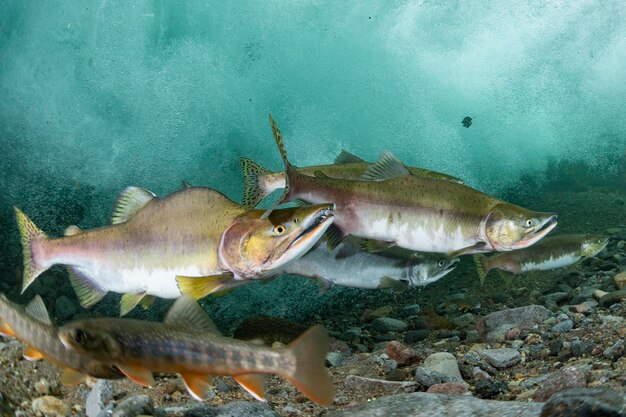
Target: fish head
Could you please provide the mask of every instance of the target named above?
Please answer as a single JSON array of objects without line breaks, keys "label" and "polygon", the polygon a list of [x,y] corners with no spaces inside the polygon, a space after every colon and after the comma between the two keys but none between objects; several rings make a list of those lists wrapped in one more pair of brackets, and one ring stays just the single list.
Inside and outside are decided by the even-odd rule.
[{"label": "fish head", "polygon": [[609,239],[608,237],[599,235],[588,235],[583,240],[581,244],[581,252],[583,256],[590,257],[594,256],[604,249],[608,243]]},{"label": "fish head", "polygon": [[267,217],[263,216],[264,210],[252,210],[239,217],[223,234],[220,242],[219,251],[220,264],[225,268],[233,272],[238,279],[259,279],[266,278],[279,273],[288,265],[303,255],[314,245],[334,221],[334,204],[318,204],[316,205],[286,208],[273,210]]},{"label": "fish head", "polygon": [[509,251],[524,248],[530,246],[538,241],[550,232],[557,224],[557,213],[545,213],[532,211],[512,204],[505,203],[501,203],[494,208],[488,215],[484,223],[484,232],[494,251]]},{"label": "fish head", "polygon": [[72,349],[98,360],[113,362],[114,360],[122,357],[123,351],[121,345],[117,340],[115,332],[99,325],[93,320],[88,321],[75,321],[58,328],[58,336],[61,341],[67,348]]},{"label": "fish head", "polygon": [[450,258],[444,255],[439,255],[435,254],[429,255],[417,252],[415,252],[411,258],[407,267],[408,271],[408,279],[410,286],[424,286],[434,282],[442,278],[456,268],[460,260],[458,257]]}]

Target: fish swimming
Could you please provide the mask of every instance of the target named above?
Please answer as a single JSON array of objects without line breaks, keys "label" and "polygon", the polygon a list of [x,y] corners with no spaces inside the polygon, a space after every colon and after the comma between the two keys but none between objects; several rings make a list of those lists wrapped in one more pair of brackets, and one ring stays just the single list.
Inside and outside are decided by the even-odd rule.
[{"label": "fish swimming", "polygon": [[83,382],[86,376],[107,379],[117,379],[125,377],[115,366],[109,363],[95,360],[88,356],[78,354],[64,345],[58,337],[57,329],[52,323],[42,299],[38,294],[24,307],[8,300],[4,294],[0,294],[0,334],[12,337],[16,337],[28,345],[22,356],[29,360],[45,359],[64,370],[60,381],[65,385],[70,386]]},{"label": "fish swimming", "polygon": [[286,268],[285,273],[303,276],[317,279],[321,290],[324,291],[335,285],[358,288],[372,289],[379,288],[390,288],[400,292],[408,287],[425,286],[438,280],[453,270],[459,262],[459,258],[449,258],[441,254],[426,254],[399,248],[390,248],[371,252],[367,250],[367,245],[377,243],[348,236],[339,246],[329,253],[326,247],[318,243],[313,249]]},{"label": "fish swimming", "polygon": [[285,191],[281,201],[301,200],[311,204],[329,200],[335,204],[335,220],[331,230],[334,237],[329,240],[331,248],[347,234],[382,241],[408,249],[423,252],[447,253],[451,257],[467,254],[494,251],[507,251],[527,247],[537,242],[557,225],[557,214],[536,212],[499,200],[470,187],[450,181],[435,180],[415,177],[402,163],[389,153],[384,153],[377,163],[369,167],[359,181],[331,178],[320,173],[315,176],[303,175],[291,165],[287,158],[280,132],[270,115],[270,122],[287,174]]},{"label": "fish swimming", "polygon": [[594,256],[607,246],[608,240],[605,236],[585,234],[567,234],[547,237],[531,247],[506,253],[498,254],[488,257],[481,255],[475,255],[474,260],[482,284],[488,272],[494,269],[498,269],[517,275],[527,272],[561,268],[572,265],[584,258]]},{"label": "fish swimming", "polygon": [[334,387],[324,364],[329,345],[329,336],[321,325],[314,326],[285,348],[275,349],[248,342],[222,337],[201,307],[186,295],[176,301],[168,313],[163,323],[117,318],[99,318],[72,322],[60,328],[59,335],[64,345],[96,360],[111,361],[132,380],[143,385],[154,384],[153,371],[180,373],[189,392],[196,400],[203,400],[209,388],[212,375],[231,376],[257,399],[265,401],[264,374],[275,374],[286,378],[311,400],[326,407],[332,402]]},{"label": "fish swimming", "polygon": [[[243,205],[250,208],[254,208],[266,197],[274,191],[285,187],[285,172],[272,172],[255,162],[247,158],[239,158],[244,182],[243,199]],[[299,173],[310,176],[314,176],[319,172],[328,177],[351,180],[358,180],[361,176],[372,164],[344,150],[336,157],[335,164],[296,168]],[[407,167],[412,175],[419,177],[452,181],[463,184],[463,180],[447,174],[425,169],[413,167]]]},{"label": "fish swimming", "polygon": [[332,205],[326,204],[280,210],[268,217],[262,217],[263,210],[250,210],[235,203],[219,192],[206,187],[190,187],[160,198],[148,191],[130,186],[121,193],[114,208],[110,226],[82,231],[75,226],[70,226],[62,238],[49,238],[31,222],[21,210],[15,209],[22,242],[25,268],[22,292],[43,272],[55,264],[67,265],[70,275],[70,280],[82,306],[88,308],[101,300],[108,291],[123,293],[120,308],[121,315],[125,315],[138,304],[149,305],[154,297],[175,298],[181,296],[181,288],[204,296],[215,290],[224,290],[245,280],[267,277],[278,271],[303,254],[315,243],[333,221]]}]

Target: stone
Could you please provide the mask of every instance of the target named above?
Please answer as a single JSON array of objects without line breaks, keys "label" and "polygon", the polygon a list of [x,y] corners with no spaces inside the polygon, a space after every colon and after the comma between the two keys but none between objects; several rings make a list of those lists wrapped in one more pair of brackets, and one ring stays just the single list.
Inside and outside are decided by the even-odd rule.
[{"label": "stone", "polygon": [[455,356],[447,352],[440,352],[432,354],[425,359],[422,366],[440,373],[449,377],[456,378],[459,383],[463,381]]},{"label": "stone", "polygon": [[337,367],[342,365],[344,360],[344,356],[343,353],[339,352],[329,352],[326,357],[326,362],[327,366],[333,367]]},{"label": "stone", "polygon": [[136,396],[130,397],[120,402],[113,410],[111,417],[134,417],[140,415],[151,415],[154,410],[154,400],[150,397],[146,395],[140,395]]},{"label": "stone", "polygon": [[623,290],[619,290],[604,294],[598,301],[600,307],[608,307],[614,304],[619,303],[626,300],[626,289],[621,289]]},{"label": "stone", "polygon": [[461,417],[493,416],[504,417],[538,417],[544,404],[528,402],[496,401],[488,401],[465,395],[458,396],[454,395],[435,394],[420,392],[401,394],[381,398],[358,405],[345,410],[329,413],[329,417],[446,417],[450,416]]},{"label": "stone", "polygon": [[603,351],[603,356],[608,359],[615,361],[624,356],[626,352],[626,342],[622,339],[617,340],[612,346],[608,348]]},{"label": "stone", "polygon": [[452,382],[442,383],[431,385],[426,392],[434,394],[460,395],[463,395],[468,392],[467,388],[464,384]]},{"label": "stone", "polygon": [[404,342],[408,344],[413,344],[420,341],[427,339],[431,332],[431,330],[425,329],[422,329],[418,330],[413,330],[406,332],[404,339]]},{"label": "stone", "polygon": [[470,312],[468,312],[458,317],[451,319],[451,320],[455,325],[458,328],[464,329],[465,328],[475,327],[477,320],[476,316]]},{"label": "stone", "polygon": [[89,417],[97,417],[98,415],[114,397],[114,393],[113,382],[106,380],[98,379],[87,396],[86,405],[86,415]]},{"label": "stone", "polygon": [[626,286],[626,272],[622,272],[620,273],[615,275],[613,279],[618,289],[619,290],[623,290]]},{"label": "stone", "polygon": [[500,380],[496,379],[484,379],[476,382],[475,387],[475,393],[480,397],[485,399],[489,399],[494,398],[503,393],[507,392],[509,389],[506,383]]},{"label": "stone", "polygon": [[254,403],[246,401],[239,401],[223,405],[217,408],[217,413],[214,417],[280,417],[280,415],[270,408],[267,404],[256,402]]},{"label": "stone", "polygon": [[568,293],[566,292],[558,292],[549,294],[543,296],[543,298],[547,303],[551,303],[558,304],[568,299],[569,297]]},{"label": "stone", "polygon": [[340,337],[340,339],[347,342],[351,342],[358,341],[362,335],[362,332],[360,328],[351,328],[342,333]]},{"label": "stone", "polygon": [[374,311],[368,310],[363,314],[362,321],[366,322],[370,322],[378,318],[388,317],[393,311],[393,307],[388,305],[377,307]]},{"label": "stone", "polygon": [[586,377],[583,371],[575,367],[569,367],[561,369],[550,374],[547,379],[540,384],[533,396],[533,399],[540,402],[548,400],[553,394],[568,388],[574,388],[579,387],[584,388],[586,385]]},{"label": "stone", "polygon": [[510,348],[501,348],[497,349],[484,349],[477,351],[488,363],[497,368],[506,368],[514,365],[520,362],[521,358],[520,354],[517,350]]},{"label": "stone", "polygon": [[373,320],[371,324],[373,329],[380,333],[391,332],[401,332],[405,331],[408,327],[407,323],[401,320],[385,317],[381,317]]},{"label": "stone", "polygon": [[477,329],[481,334],[485,334],[491,332],[499,326],[505,324],[510,325],[509,329],[513,327],[517,327],[523,329],[529,328],[536,324],[541,323],[548,316],[548,311],[544,306],[536,305],[527,306],[503,310],[492,313],[480,319],[477,324]]},{"label": "stone", "polygon": [[433,385],[442,383],[447,382],[458,382],[455,378],[444,375],[438,372],[428,368],[420,367],[415,368],[415,378],[416,382],[423,386],[428,388]]},{"label": "stone", "polygon": [[348,375],[345,380],[344,385],[347,390],[357,391],[361,394],[366,394],[369,396],[389,395],[406,392],[413,392],[417,390],[418,384],[413,381],[404,381],[400,382],[375,379],[363,377],[355,375]]},{"label": "stone", "polygon": [[[219,414],[216,408],[208,404],[201,404],[192,407],[184,411],[183,417],[215,417]],[[170,413],[173,414],[175,413]]]},{"label": "stone", "polygon": [[46,395],[49,394],[50,389],[50,385],[46,379],[42,378],[37,382],[35,383],[34,387],[37,392],[42,395]]},{"label": "stone", "polygon": [[66,295],[62,295],[56,299],[55,304],[55,312],[58,317],[62,320],[67,320],[71,318],[77,311],[77,309],[73,302]]},{"label": "stone", "polygon": [[556,324],[552,327],[550,331],[553,333],[562,333],[567,332],[573,329],[574,324],[572,320],[568,319]]},{"label": "stone", "polygon": [[599,388],[590,389],[586,388],[571,388],[559,392],[553,395],[543,407],[540,417],[619,417],[626,415],[626,393],[621,393],[607,389]]},{"label": "stone", "polygon": [[70,411],[69,406],[59,399],[55,397],[51,396],[42,396],[32,401],[32,409],[35,413],[40,412],[47,416],[60,416],[64,417],[68,415]]},{"label": "stone", "polygon": [[386,352],[389,357],[397,362],[397,364],[402,366],[407,365],[414,363],[418,361],[419,357],[416,351],[399,342],[395,341],[390,341],[386,347]]},{"label": "stone", "polygon": [[414,305],[410,305],[403,308],[405,315],[410,316],[416,316],[420,313],[421,309],[420,305],[416,304],[412,304]]}]

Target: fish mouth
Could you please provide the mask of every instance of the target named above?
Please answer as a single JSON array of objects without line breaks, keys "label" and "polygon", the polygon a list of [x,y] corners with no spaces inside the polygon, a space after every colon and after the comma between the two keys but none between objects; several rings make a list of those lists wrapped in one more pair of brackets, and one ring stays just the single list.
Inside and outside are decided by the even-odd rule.
[{"label": "fish mouth", "polygon": [[285,252],[297,247],[308,241],[314,237],[320,235],[331,225],[334,220],[334,205],[330,205],[319,209],[317,212],[310,216],[305,220],[308,224],[305,225],[301,233],[290,243]]},{"label": "fish mouth", "polygon": [[532,232],[528,238],[521,240],[511,246],[515,249],[524,248],[530,246],[535,243],[541,239],[551,231],[555,228],[558,223],[556,214],[552,214],[544,220],[543,224],[539,226],[539,228]]},{"label": "fish mouth", "polygon": [[456,268],[458,263],[460,262],[460,258],[456,257],[456,258],[451,259],[449,265],[443,270],[447,273],[451,271]]}]

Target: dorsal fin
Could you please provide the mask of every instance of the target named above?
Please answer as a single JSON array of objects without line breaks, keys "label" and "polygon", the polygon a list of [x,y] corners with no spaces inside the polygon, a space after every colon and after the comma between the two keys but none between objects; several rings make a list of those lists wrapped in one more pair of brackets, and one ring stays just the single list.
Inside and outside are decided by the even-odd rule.
[{"label": "dorsal fin", "polygon": [[347,151],[342,149],[340,153],[336,158],[335,160],[335,164],[343,164],[352,163],[365,162],[363,159]]},{"label": "dorsal fin", "polygon": [[392,178],[400,177],[408,175],[411,175],[410,170],[396,157],[388,151],[384,151],[379,158],[376,163],[369,166],[359,179],[366,181],[383,181]]},{"label": "dorsal fin", "polygon": [[52,325],[52,321],[51,321],[44,303],[40,295],[36,295],[25,307],[26,312],[32,317],[41,322],[47,324]]},{"label": "dorsal fin", "polygon": [[137,212],[153,199],[157,196],[155,194],[147,190],[140,188],[131,186],[126,188],[120,193],[112,211],[111,220],[111,224],[119,224],[127,221]]},{"label": "dorsal fin", "polygon": [[168,312],[164,320],[164,324],[175,325],[182,325],[186,327],[190,327],[199,332],[210,332],[216,334],[220,334],[219,330],[211,318],[206,313],[202,307],[198,303],[188,296],[183,295],[174,303]]}]

